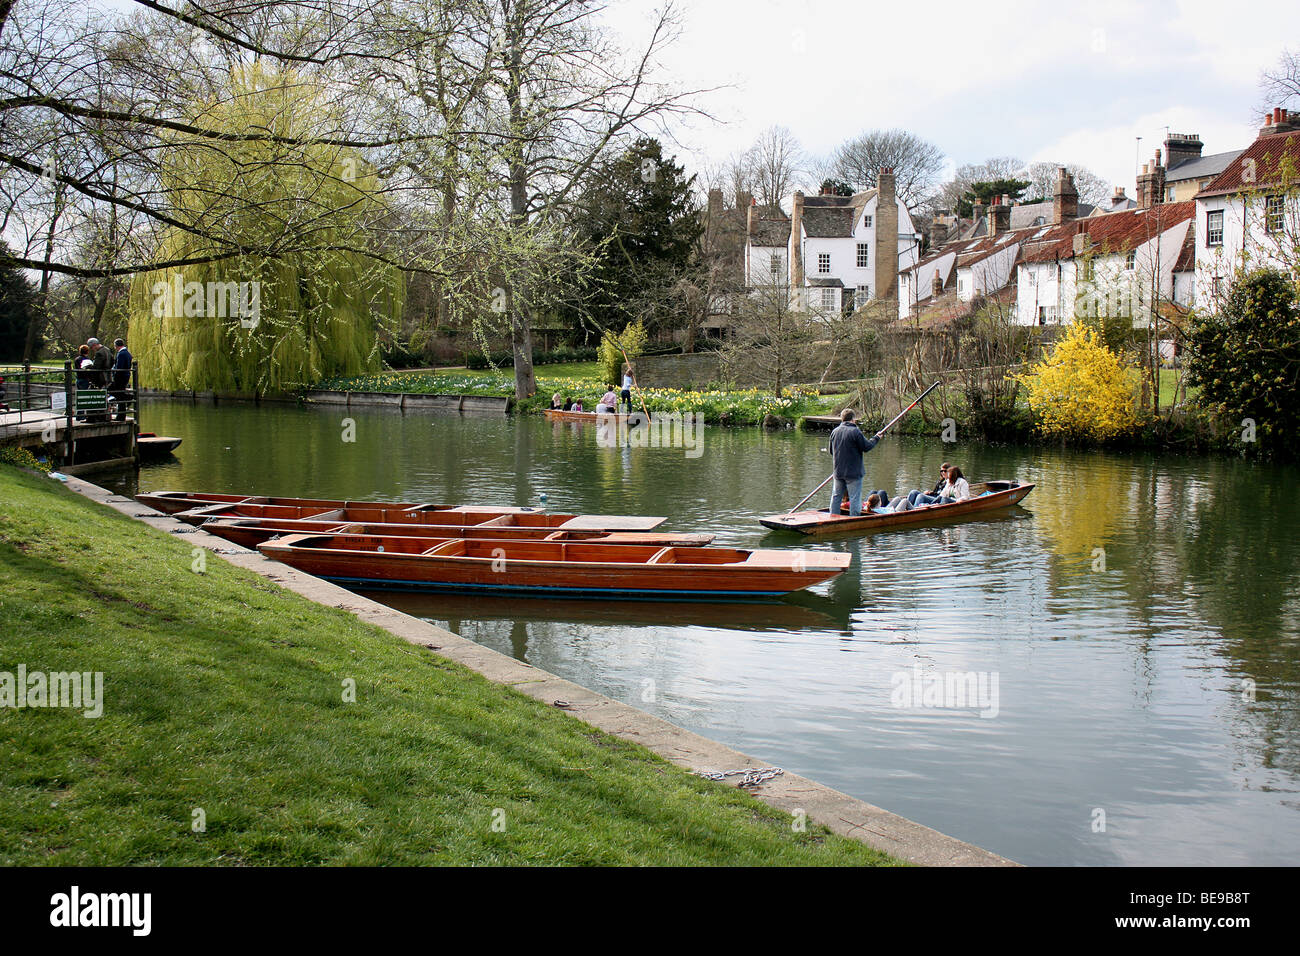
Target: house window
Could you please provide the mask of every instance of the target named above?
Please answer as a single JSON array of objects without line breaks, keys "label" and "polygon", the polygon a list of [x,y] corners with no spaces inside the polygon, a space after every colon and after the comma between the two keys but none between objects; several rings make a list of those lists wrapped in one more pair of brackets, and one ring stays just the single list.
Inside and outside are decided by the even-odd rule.
[{"label": "house window", "polygon": [[1207,246],[1214,247],[1223,246],[1223,221],[1224,215],[1223,210],[1211,211],[1207,213],[1206,228],[1206,236]]},{"label": "house window", "polygon": [[863,224],[864,228],[872,228],[873,222],[873,216],[869,214],[865,214],[863,218]]},{"label": "house window", "polygon": [[1219,275],[1212,278],[1212,295],[1217,299],[1222,295],[1222,279]]},{"label": "house window", "polygon": [[821,274],[829,274],[831,270],[830,254],[826,253],[822,253],[818,255],[818,272]]},{"label": "house window", "polygon": [[855,308],[861,308],[866,306],[870,298],[870,288],[867,286],[860,286],[856,288],[854,295]]},{"label": "house window", "polygon": [[781,274],[782,268],[781,256],[778,254],[771,254],[769,263],[770,273],[773,278],[777,278]]},{"label": "house window", "polygon": [[1047,324],[1048,310],[1048,306],[1040,306],[1038,310],[1038,324],[1041,326]]},{"label": "house window", "polygon": [[821,308],[828,310],[834,309],[835,304],[835,290],[832,288],[824,288],[821,290]]},{"label": "house window", "polygon": [[858,243],[857,246],[856,264],[858,268],[867,268],[869,264],[869,243]]},{"label": "house window", "polygon": [[1284,226],[1284,197],[1280,195],[1266,197],[1265,220],[1265,228],[1268,233],[1280,233]]},{"label": "house window", "polygon": [[1077,264],[1076,271],[1076,279],[1087,282],[1092,280],[1094,276],[1094,262],[1091,258],[1082,260]]},{"label": "house window", "polygon": [[1136,254],[1135,250],[1131,250],[1126,254],[1125,265],[1125,270],[1130,272],[1135,270],[1136,266]]}]

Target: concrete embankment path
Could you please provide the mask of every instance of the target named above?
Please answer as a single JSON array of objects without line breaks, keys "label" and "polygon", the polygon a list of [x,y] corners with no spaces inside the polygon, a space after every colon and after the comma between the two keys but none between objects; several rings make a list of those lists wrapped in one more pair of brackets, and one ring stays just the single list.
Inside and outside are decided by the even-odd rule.
[{"label": "concrete embankment path", "polygon": [[[260,552],[247,550],[91,483],[70,476],[68,488],[165,532],[185,531],[186,540],[235,565],[250,570],[307,599],[347,611],[406,640],[470,668],[490,680],[550,704],[603,731],[641,745],[677,765],[694,772],[736,770],[768,766],[764,762],[583,687],[332,584],[266,558]],[[1016,864],[991,852],[953,838],[808,779],[788,772],[766,781],[750,792],[769,805],[790,814],[804,813],[808,819],[913,864],[933,866],[1003,866]]]}]

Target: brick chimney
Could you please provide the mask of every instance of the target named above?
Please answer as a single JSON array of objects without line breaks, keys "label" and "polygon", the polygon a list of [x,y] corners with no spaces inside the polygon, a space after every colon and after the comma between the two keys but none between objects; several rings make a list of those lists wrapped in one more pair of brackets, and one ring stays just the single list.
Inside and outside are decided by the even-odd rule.
[{"label": "brick chimney", "polygon": [[1007,195],[993,197],[988,214],[988,236],[991,237],[1009,230],[1010,226],[1011,206]]},{"label": "brick chimney", "polygon": [[1200,158],[1202,154],[1203,143],[1197,134],[1169,134],[1164,143],[1167,168],[1171,168],[1185,161]]},{"label": "brick chimney", "polygon": [[1264,125],[1260,131],[1260,135],[1270,135],[1292,131],[1300,128],[1300,113],[1293,113],[1282,107],[1276,107],[1270,113],[1266,113]]},{"label": "brick chimney", "polygon": [[1137,178],[1137,200],[1139,208],[1148,209],[1157,204],[1163,203],[1165,192],[1165,178],[1166,170],[1161,161],[1161,151],[1156,149],[1154,163],[1143,164],[1142,172]]},{"label": "brick chimney", "polygon": [[1078,194],[1073,177],[1064,166],[1059,166],[1057,172],[1057,180],[1053,196],[1053,211],[1052,224],[1056,225],[1078,218]]},{"label": "brick chimney", "polygon": [[878,175],[878,196],[874,222],[876,247],[873,298],[897,306],[897,287],[899,242],[898,237],[899,219],[896,192],[896,178],[892,167],[882,167]]},{"label": "brick chimney", "polygon": [[931,296],[935,298],[939,297],[942,293],[943,287],[943,280],[937,268],[932,278],[931,289]]},{"label": "brick chimney", "polygon": [[801,290],[804,284],[804,268],[802,248],[802,223],[805,197],[802,191],[796,191],[793,195],[791,225],[790,244],[788,252],[790,279],[790,284],[793,290]]},{"label": "brick chimney", "polygon": [[943,217],[936,215],[932,221],[930,232],[930,249],[937,249],[943,245],[946,241],[948,230],[948,225],[946,221]]}]

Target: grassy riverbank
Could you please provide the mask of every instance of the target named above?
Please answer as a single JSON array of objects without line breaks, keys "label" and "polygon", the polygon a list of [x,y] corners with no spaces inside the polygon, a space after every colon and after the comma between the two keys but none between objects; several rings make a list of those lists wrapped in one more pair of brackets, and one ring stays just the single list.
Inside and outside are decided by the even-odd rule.
[{"label": "grassy riverbank", "polygon": [[[688,774],[636,745],[610,736],[335,609],[318,606],[210,555],[200,575],[185,537],[165,535],[77,496],[54,482],[0,464],[0,671],[101,671],[104,676],[103,716],[91,720],[72,710],[0,708],[0,864],[876,864],[892,862],[873,850],[810,825],[807,833],[792,832],[790,818],[733,789]],[[355,681],[356,703],[344,702],[343,681]],[[206,829],[195,832],[196,811],[202,811]]]}]

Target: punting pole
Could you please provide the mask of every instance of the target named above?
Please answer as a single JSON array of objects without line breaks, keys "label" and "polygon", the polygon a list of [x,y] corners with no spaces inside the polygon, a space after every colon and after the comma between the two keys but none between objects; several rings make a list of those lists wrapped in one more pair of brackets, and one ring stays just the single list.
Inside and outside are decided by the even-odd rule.
[{"label": "punting pole", "polygon": [[[914,401],[901,412],[892,420],[872,436],[876,438],[881,437],[908,412],[918,405],[929,393],[939,386],[940,381],[936,381],[929,387]],[[812,492],[789,510],[786,514],[792,514],[815,495],[828,483],[834,478],[833,472]]]}]

